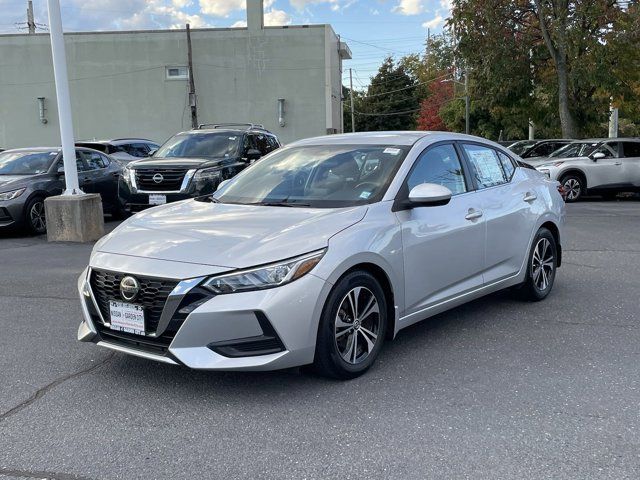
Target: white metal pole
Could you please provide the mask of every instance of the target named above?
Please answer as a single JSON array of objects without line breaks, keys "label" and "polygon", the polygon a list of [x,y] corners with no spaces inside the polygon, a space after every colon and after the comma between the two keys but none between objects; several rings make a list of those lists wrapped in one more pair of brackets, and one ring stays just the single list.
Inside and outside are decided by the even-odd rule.
[{"label": "white metal pole", "polygon": [[63,195],[75,195],[83,193],[79,187],[75,150],[71,108],[66,57],[59,0],[47,0],[48,7],[50,35],[57,100],[64,165],[66,189]]}]

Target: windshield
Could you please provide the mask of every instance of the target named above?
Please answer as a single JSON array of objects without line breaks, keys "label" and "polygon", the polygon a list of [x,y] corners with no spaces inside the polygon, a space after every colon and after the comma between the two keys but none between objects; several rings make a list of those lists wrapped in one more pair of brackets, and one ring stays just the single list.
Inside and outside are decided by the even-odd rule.
[{"label": "windshield", "polygon": [[588,156],[598,147],[599,143],[595,142],[596,143],[590,142],[589,143],[583,142],[575,142],[577,143],[572,143],[565,146],[550,155],[550,158],[568,158],[577,157]]},{"label": "windshield", "polygon": [[216,199],[224,203],[253,204],[323,208],[345,207],[372,203],[381,199],[410,147],[400,146],[377,146],[332,145],[324,146],[294,147],[278,151],[264,158],[242,173],[216,195]]},{"label": "windshield", "polygon": [[22,151],[18,152],[6,152],[0,153],[0,175],[33,175],[46,173],[50,167],[52,162],[57,155],[57,151],[34,152],[36,151]]},{"label": "windshield", "polygon": [[520,141],[513,144],[508,147],[511,151],[517,155],[521,154],[530,147],[536,143],[538,142],[534,141],[530,141],[526,140],[524,141]]},{"label": "windshield", "polygon": [[173,137],[160,147],[153,157],[158,158],[193,157],[193,158],[224,157],[234,156],[238,153],[241,135],[235,135],[229,132],[201,133],[191,132],[184,134],[179,134]]}]

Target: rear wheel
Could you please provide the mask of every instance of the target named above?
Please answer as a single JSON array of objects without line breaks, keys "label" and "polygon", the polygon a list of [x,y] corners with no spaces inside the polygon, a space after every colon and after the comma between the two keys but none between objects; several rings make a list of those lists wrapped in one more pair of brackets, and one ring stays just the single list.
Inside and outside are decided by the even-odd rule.
[{"label": "rear wheel", "polygon": [[561,178],[560,182],[563,186],[565,191],[567,192],[566,201],[569,202],[576,202],[584,195],[585,191],[585,184],[584,180],[579,176],[574,174],[570,174]]},{"label": "rear wheel", "polygon": [[385,338],[387,323],[387,307],[385,295],[376,279],[366,271],[357,271],[347,275],[336,284],[325,305],[320,323],[313,367],[315,371],[322,375],[340,379],[353,379],[367,371],[374,362],[379,353]]},{"label": "rear wheel", "polygon": [[44,199],[40,197],[37,197],[30,200],[27,204],[25,210],[25,224],[29,232],[33,234],[40,235],[46,233],[46,221]]},{"label": "rear wheel", "polygon": [[555,278],[558,258],[557,255],[557,245],[554,237],[550,231],[545,228],[541,228],[537,233],[532,246],[529,257],[526,280],[521,286],[519,290],[520,295],[523,299],[533,301],[539,301],[545,299],[552,290]]}]

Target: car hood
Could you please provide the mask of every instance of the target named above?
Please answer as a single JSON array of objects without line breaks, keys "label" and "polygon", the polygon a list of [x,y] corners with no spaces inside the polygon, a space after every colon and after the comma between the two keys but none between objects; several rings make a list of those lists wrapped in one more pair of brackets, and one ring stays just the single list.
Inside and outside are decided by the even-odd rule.
[{"label": "car hood", "polygon": [[583,161],[588,159],[588,157],[570,157],[566,158],[544,157],[538,157],[530,159],[523,160],[530,165],[537,168],[538,167],[545,164],[559,162],[567,163],[568,162],[579,161]]},{"label": "car hood", "polygon": [[33,175],[0,175],[0,191],[8,191],[23,187],[28,181],[34,177]]},{"label": "car hood", "polygon": [[326,247],[331,236],[363,220],[368,206],[337,209],[318,209],[219,204],[187,200],[150,209],[131,218],[97,243],[94,252],[98,252],[229,268],[245,268],[279,261]]},{"label": "car hood", "polygon": [[147,159],[137,160],[129,164],[134,168],[139,169],[172,168],[183,168],[192,169],[214,167],[221,164],[225,158],[184,158],[179,157],[163,158],[151,157]]}]

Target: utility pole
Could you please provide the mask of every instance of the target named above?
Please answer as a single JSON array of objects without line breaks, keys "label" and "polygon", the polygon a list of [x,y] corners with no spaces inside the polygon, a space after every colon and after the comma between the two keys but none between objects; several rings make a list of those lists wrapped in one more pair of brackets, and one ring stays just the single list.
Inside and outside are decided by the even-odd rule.
[{"label": "utility pole", "polygon": [[352,68],[350,68],[350,98],[351,112],[352,132],[356,133],[355,132],[355,117],[354,106],[353,85],[353,81]]},{"label": "utility pole", "polygon": [[610,107],[610,111],[609,134],[609,138],[618,138],[619,120],[619,112],[618,108],[614,107],[613,102],[613,98]]},{"label": "utility pole", "polygon": [[464,81],[465,95],[465,133],[468,134],[470,133],[470,108],[469,85],[469,81],[468,68],[465,68],[465,77]]},{"label": "utility pole", "polygon": [[198,126],[197,104],[195,86],[193,66],[192,51],[191,35],[190,28],[190,24],[186,24],[187,41],[188,51],[188,65],[189,87],[189,102],[191,110],[191,116],[192,128],[196,129]]},{"label": "utility pole", "polygon": [[529,119],[529,125],[528,123],[529,128],[528,139],[530,140],[534,140],[535,138],[535,125],[533,121],[534,120]]},{"label": "utility pole", "polygon": [[34,18],[33,4],[32,0],[28,0],[27,18],[27,22],[28,30],[29,34],[35,34],[36,32],[36,26]]}]

